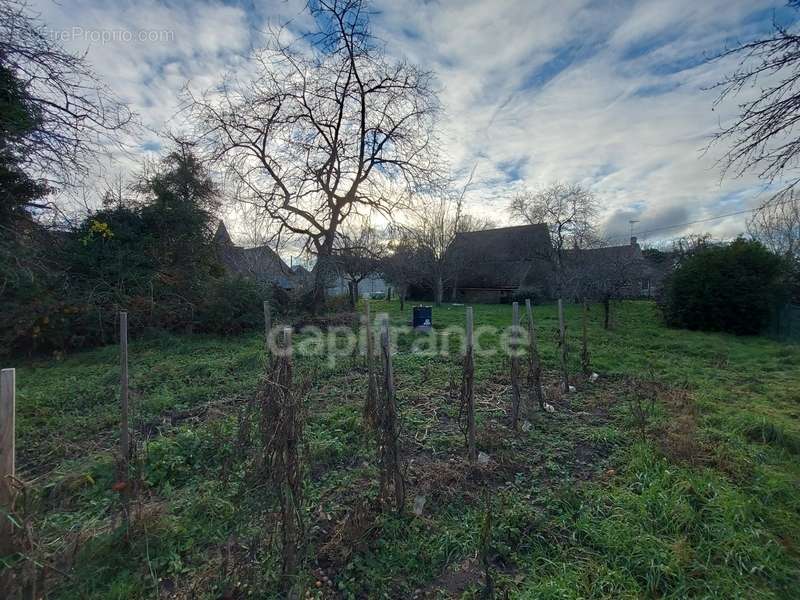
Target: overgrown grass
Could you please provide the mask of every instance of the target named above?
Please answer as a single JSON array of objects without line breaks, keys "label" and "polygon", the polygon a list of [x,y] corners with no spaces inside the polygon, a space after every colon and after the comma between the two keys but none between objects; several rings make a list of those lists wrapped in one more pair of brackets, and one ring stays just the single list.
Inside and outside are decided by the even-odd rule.
[{"label": "overgrown grass", "polygon": [[[298,376],[310,379],[306,436],[309,459],[310,590],[319,597],[478,597],[482,579],[476,558],[484,510],[483,490],[489,490],[494,518],[491,555],[496,588],[514,598],[719,597],[792,598],[800,573],[797,545],[800,534],[800,424],[800,348],[765,339],[672,330],[662,326],[652,303],[629,302],[615,306],[614,327],[604,332],[600,307],[593,307],[589,331],[592,368],[602,375],[597,384],[577,381],[578,391],[552,415],[536,414],[523,434],[508,430],[508,365],[502,354],[476,359],[479,447],[492,457],[488,467],[473,469],[464,463],[463,437],[457,425],[458,405],[450,391],[460,375],[457,357],[423,356],[410,350],[423,344],[426,334],[401,334],[395,364],[410,501],[419,494],[427,499],[422,517],[380,515],[358,540],[342,539],[340,557],[323,560],[324,548],[355,504],[376,495],[375,443],[360,421],[367,377],[359,360],[346,359],[333,366],[312,357],[297,357]],[[235,460],[236,410],[255,390],[263,371],[262,338],[255,334],[236,337],[168,336],[132,341],[130,367],[136,428],[147,441],[141,467],[146,499],[128,542],[113,519],[119,507],[113,485],[113,448],[117,437],[118,352],[112,346],[56,360],[19,361],[18,368],[18,453],[23,476],[33,477],[33,523],[43,549],[69,570],[48,580],[52,598],[147,598],[155,595],[217,598],[229,592],[242,596],[271,597],[276,571],[275,553],[258,536],[266,521],[262,495],[249,489],[243,465]],[[630,378],[655,381],[663,392],[641,435],[630,400]],[[536,306],[535,310],[545,368],[556,368],[555,307]],[[509,306],[475,306],[476,325],[508,326],[511,316]],[[571,372],[578,373],[580,307],[567,307]],[[464,308],[448,305],[433,311],[437,331],[463,323]],[[394,324],[404,324],[411,316],[395,303],[374,303],[373,312],[388,311]],[[685,390],[694,410],[670,399],[672,389]],[[498,336],[486,334],[482,343],[499,345]],[[331,579],[317,589],[314,579]]]}]

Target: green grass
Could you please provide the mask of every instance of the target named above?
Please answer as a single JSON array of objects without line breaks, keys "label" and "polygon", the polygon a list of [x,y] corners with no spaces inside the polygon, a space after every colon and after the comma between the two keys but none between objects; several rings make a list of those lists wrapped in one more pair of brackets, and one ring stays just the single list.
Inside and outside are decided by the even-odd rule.
[{"label": "green grass", "polygon": [[[404,454],[408,461],[409,505],[417,494],[427,498],[423,517],[381,515],[359,543],[338,545],[344,555],[323,562],[332,586],[313,587],[317,566],[336,526],[358,502],[376,496],[377,478],[374,443],[360,420],[367,376],[361,363],[347,358],[335,364],[309,356],[296,357],[297,378],[308,379],[306,437],[308,456],[309,584],[319,597],[411,597],[417,590],[431,597],[479,597],[482,578],[476,558],[488,489],[494,518],[491,552],[495,588],[513,598],[616,598],[625,597],[792,598],[800,573],[800,465],[800,347],[769,340],[666,329],[650,302],[627,302],[614,307],[614,328],[603,331],[601,308],[592,306],[589,334],[592,368],[602,376],[596,385],[580,381],[570,404],[551,415],[534,414],[529,430],[517,435],[507,428],[508,364],[502,354],[476,358],[479,447],[493,459],[488,469],[470,469],[464,462],[463,437],[457,426],[458,406],[449,391],[460,375],[457,357],[416,353],[432,337],[411,331],[399,335],[395,365]],[[273,597],[277,571],[275,549],[261,539],[270,493],[254,489],[236,445],[238,409],[256,390],[264,365],[261,336],[255,334],[236,337],[170,336],[134,340],[129,347],[134,424],[146,442],[141,464],[145,501],[128,542],[114,521],[119,501],[112,490],[118,409],[118,356],[113,346],[53,360],[18,361],[18,455],[22,476],[32,479],[31,516],[42,556],[69,569],[48,581],[52,598],[148,598],[156,593],[215,598],[231,588],[244,597]],[[668,404],[656,405],[642,439],[629,403],[631,377],[658,381],[664,389],[685,388],[697,410],[690,429],[691,461],[671,451],[670,431],[681,416]],[[548,382],[554,381],[556,314],[553,306],[536,306],[535,311]],[[476,326],[508,326],[510,306],[475,306]],[[580,308],[567,306],[571,371],[578,372]],[[464,307],[447,305],[433,311],[437,333],[464,322]],[[387,310],[396,326],[409,321],[398,305],[378,302],[372,312]],[[490,347],[500,344],[498,335],[486,334],[480,340]]]}]

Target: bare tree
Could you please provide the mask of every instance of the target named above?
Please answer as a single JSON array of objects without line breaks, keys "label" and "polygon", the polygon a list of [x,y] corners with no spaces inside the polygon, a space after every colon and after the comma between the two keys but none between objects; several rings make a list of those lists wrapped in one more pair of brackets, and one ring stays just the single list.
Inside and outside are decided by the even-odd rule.
[{"label": "bare tree", "polygon": [[796,259],[800,258],[800,200],[792,189],[782,194],[779,194],[761,205],[748,222],[748,232],[776,254]]},{"label": "bare tree", "polygon": [[610,329],[611,301],[626,296],[633,296],[637,294],[636,286],[646,274],[647,265],[638,246],[634,243],[628,246],[610,246],[606,241],[596,240],[590,248],[580,248],[569,250],[566,254],[563,280],[566,286],[566,291],[582,302],[590,301],[599,302],[603,305],[604,315],[604,329]]},{"label": "bare tree", "polygon": [[[715,138],[715,142],[731,142],[723,160],[724,172],[740,176],[749,171],[755,171],[759,177],[771,182],[781,180],[785,190],[794,188],[800,181],[800,176],[796,171],[800,157],[800,140],[797,136],[796,127],[800,118],[800,36],[775,21],[771,34],[766,37],[738,45],[719,54],[717,60],[736,57],[740,60],[737,69],[712,87],[718,91],[715,106],[744,92],[745,98],[739,102],[739,114],[731,123],[723,126]],[[800,6],[800,2],[793,1],[788,4],[797,10]],[[793,173],[787,176],[786,171]]]},{"label": "bare tree", "polygon": [[399,298],[401,311],[403,310],[409,287],[416,279],[419,270],[416,265],[417,254],[411,236],[406,235],[402,229],[396,229],[394,238],[389,241],[385,254],[380,263],[380,269],[387,281],[395,287]]},{"label": "bare tree", "polygon": [[454,255],[448,251],[458,229],[461,216],[461,204],[444,195],[436,199],[424,202],[412,212],[409,224],[401,226],[404,235],[411,239],[416,252],[416,266],[418,278],[428,283],[434,291],[434,299],[437,306],[442,305],[444,286],[455,277],[457,270],[453,263]]},{"label": "bare tree", "polygon": [[377,232],[371,225],[369,219],[363,219],[354,227],[349,227],[347,231],[340,231],[334,243],[333,263],[340,275],[347,280],[350,303],[354,309],[359,297],[359,283],[378,270],[383,250],[382,243]]},{"label": "bare tree", "polygon": [[257,205],[279,224],[276,235],[300,236],[317,257],[314,304],[318,308],[324,293],[325,264],[330,260],[339,228],[352,213],[375,211],[389,215],[413,189],[425,187],[437,173],[435,123],[439,105],[431,74],[413,65],[390,60],[369,32],[367,0],[318,0],[309,9],[316,25],[314,31],[303,38],[284,34],[283,30],[272,31],[268,45],[254,54],[244,76],[229,75],[220,86],[198,97],[189,93],[187,107],[212,156],[223,163],[240,200]]},{"label": "bare tree", "polygon": [[120,134],[132,124],[132,113],[97,76],[82,55],[75,55],[66,51],[52,38],[22,0],[4,0],[0,5],[0,84],[5,102],[11,102],[22,110],[12,110],[7,104],[0,118],[0,154],[11,156],[30,177],[46,179],[52,189],[81,183],[95,166],[98,153],[121,146]]},{"label": "bare tree", "polygon": [[569,249],[588,247],[597,239],[594,222],[597,212],[597,203],[592,192],[577,184],[567,184],[556,182],[545,188],[535,192],[528,191],[520,193],[511,201],[510,212],[512,218],[530,224],[544,223],[548,226],[552,247],[551,260],[555,271],[559,294],[563,293],[566,286],[564,265],[566,253]]},{"label": "bare tree", "polygon": [[475,217],[464,212],[463,205],[463,192],[458,198],[444,191],[435,199],[419,201],[411,212],[408,223],[398,226],[400,234],[409,239],[415,250],[416,258],[417,279],[428,284],[434,292],[434,299],[437,306],[442,304],[445,286],[455,285],[465,258],[463,253],[453,251],[453,243],[458,233],[491,228],[493,223]]}]

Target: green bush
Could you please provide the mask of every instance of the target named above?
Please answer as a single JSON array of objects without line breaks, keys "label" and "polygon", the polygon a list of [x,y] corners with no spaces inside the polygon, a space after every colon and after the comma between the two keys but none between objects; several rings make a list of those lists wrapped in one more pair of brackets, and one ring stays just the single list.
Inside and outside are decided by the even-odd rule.
[{"label": "green bush", "polygon": [[729,244],[705,247],[684,259],[666,282],[665,295],[662,307],[667,325],[695,330],[722,331],[743,335],[760,333],[768,323],[772,307],[786,298],[786,283],[791,268],[785,260],[769,251],[759,242],[740,238]]},{"label": "green bush", "polygon": [[130,336],[149,330],[184,331],[198,330],[213,333],[236,333],[263,324],[262,301],[270,295],[267,287],[242,278],[225,276],[212,232],[218,191],[199,160],[183,145],[166,155],[154,170],[147,170],[140,176],[135,189],[141,194],[136,200],[107,196],[101,209],[88,215],[73,231],[48,231],[32,221],[19,221],[16,234],[0,241],[0,353],[61,351],[113,343],[118,339],[119,310],[127,310]]},{"label": "green bush", "polygon": [[239,276],[224,276],[224,277],[207,282],[204,297],[198,309],[197,318],[198,327],[201,331],[211,333],[234,334],[262,326],[264,321],[263,308],[263,301],[269,298],[269,291],[266,286],[250,279]]}]

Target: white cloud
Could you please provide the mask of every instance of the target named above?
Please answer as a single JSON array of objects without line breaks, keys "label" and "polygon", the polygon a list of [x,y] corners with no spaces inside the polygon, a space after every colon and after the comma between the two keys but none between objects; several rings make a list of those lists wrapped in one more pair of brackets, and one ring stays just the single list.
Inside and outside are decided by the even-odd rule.
[{"label": "white cloud", "polygon": [[[638,2],[628,11],[615,4],[578,6],[574,3],[467,3],[463,16],[456,17],[436,3],[419,2],[419,8],[387,9],[384,36],[417,61],[427,58],[441,78],[448,117],[449,149],[456,169],[465,173],[478,161],[477,182],[469,198],[475,209],[497,217],[497,210],[525,183],[533,188],[556,179],[578,181],[592,187],[604,205],[604,221],[621,212],[640,219],[640,230],[662,228],[671,215],[677,223],[700,219],[755,205],[764,198],[763,186],[751,178],[721,181],[717,164],[722,148],[703,152],[719,123],[731,117],[735,108],[733,102],[712,113],[714,94],[706,89],[732,68],[731,61],[703,62],[726,45],[768,28],[770,17],[765,13],[759,21],[748,20],[755,7],[750,2]],[[542,86],[525,86],[526,77],[561,53],[566,54],[566,67]],[[743,230],[744,216],[696,226],[727,237]],[[502,166],[520,164],[522,180],[509,180]],[[403,36],[410,20],[416,18],[420,37]],[[694,228],[660,231],[659,237],[676,235]],[[734,206],[720,201],[735,198]]]},{"label": "white cloud", "polygon": [[[723,148],[702,152],[720,122],[729,119],[736,109],[734,101],[712,113],[714,93],[704,89],[732,69],[732,61],[704,62],[702,58],[735,41],[769,29],[771,16],[763,9],[781,5],[777,0],[757,8],[749,0],[659,0],[632,2],[485,0],[376,0],[373,28],[393,55],[404,56],[438,73],[445,116],[443,136],[454,170],[466,176],[477,161],[476,179],[468,200],[475,210],[501,220],[506,201],[524,185],[535,187],[556,179],[578,181],[592,187],[602,202],[609,232],[627,236],[627,220],[635,218],[641,231],[752,207],[764,197],[763,186],[752,177],[722,180],[716,163]],[[302,0],[272,0],[257,5],[214,2],[118,2],[95,0],[57,3],[39,0],[36,5],[50,29],[172,30],[172,41],[94,44],[88,47],[88,56],[100,75],[142,116],[143,122],[155,132],[173,125],[179,90],[189,81],[196,90],[209,87],[261,40],[265,27],[293,18],[302,23]],[[744,215],[695,227],[728,237],[743,229]],[[87,43],[75,39],[69,43],[74,50],[87,50]],[[145,134],[137,143],[156,142],[156,134]],[[662,238],[684,232],[678,229],[659,234]]]}]

